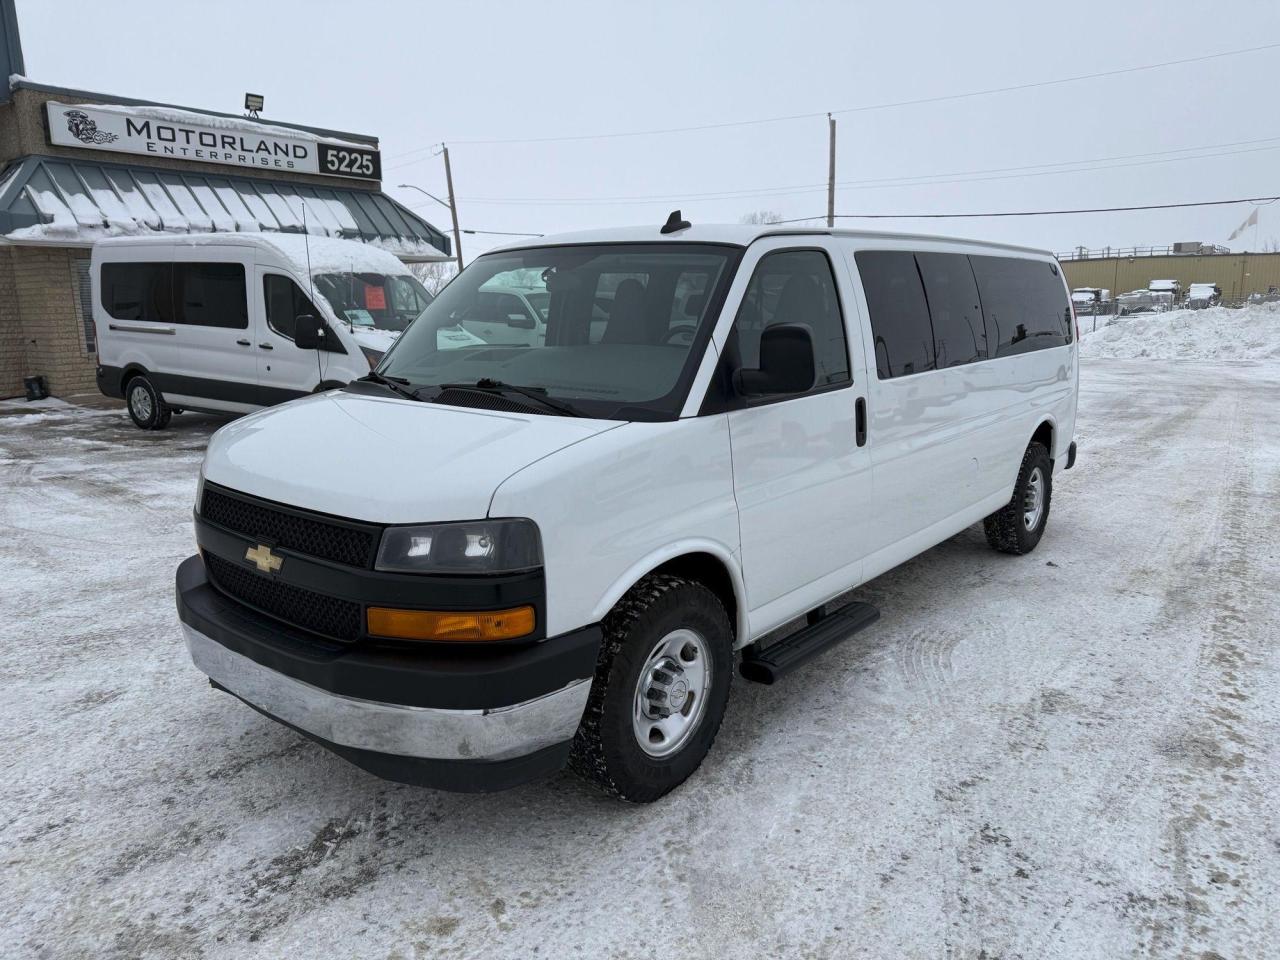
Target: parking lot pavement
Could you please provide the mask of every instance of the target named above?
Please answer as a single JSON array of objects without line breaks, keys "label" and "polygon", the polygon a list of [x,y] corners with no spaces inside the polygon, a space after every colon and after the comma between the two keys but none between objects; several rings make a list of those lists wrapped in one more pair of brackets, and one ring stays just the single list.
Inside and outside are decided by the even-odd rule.
[{"label": "parking lot pavement", "polygon": [[991,553],[976,526],[856,592],[881,606],[883,621],[771,689],[738,682],[714,752],[690,782],[659,804],[635,808],[605,799],[566,775],[495,796],[458,796],[380,782],[208,686],[185,657],[172,601],[173,568],[193,550],[190,517],[197,462],[216,421],[181,415],[165,433],[138,433],[121,413],[58,407],[0,418],[0,633],[3,637],[0,760],[0,915],[6,957],[656,957],[1233,957],[1273,955],[1280,936],[1275,894],[1280,887],[1280,712],[1277,707],[1280,623],[1280,366],[1109,361],[1088,364],[1083,380],[1078,467],[1057,477],[1050,528],[1036,553],[1019,559]]}]

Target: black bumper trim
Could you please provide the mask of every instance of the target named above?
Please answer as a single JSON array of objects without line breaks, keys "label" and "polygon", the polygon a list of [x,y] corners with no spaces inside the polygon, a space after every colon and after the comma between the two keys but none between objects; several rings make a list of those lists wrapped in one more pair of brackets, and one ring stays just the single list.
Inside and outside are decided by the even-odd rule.
[{"label": "black bumper trim", "polygon": [[1072,441],[1069,446],[1065,468],[1067,470],[1072,469],[1076,462],[1077,450],[1077,445],[1075,441]]},{"label": "black bumper trim", "polygon": [[464,793],[481,793],[505,790],[559,772],[567,763],[572,742],[568,740],[519,757],[495,761],[431,759],[395,755],[337,744],[287,722],[210,680],[214,688],[228,693],[260,714],[302,735],[363,770],[382,779],[411,785]]},{"label": "black bumper trim", "polygon": [[375,646],[368,643],[346,644],[325,640],[267,617],[221,594],[209,583],[202,559],[197,555],[181,563],[176,574],[176,604],[181,621],[223,646],[271,670],[338,695],[400,705],[462,710],[494,709],[520,703],[559,690],[571,682],[593,676],[601,638],[600,626],[592,625],[536,643],[513,645],[422,644],[421,648]]}]

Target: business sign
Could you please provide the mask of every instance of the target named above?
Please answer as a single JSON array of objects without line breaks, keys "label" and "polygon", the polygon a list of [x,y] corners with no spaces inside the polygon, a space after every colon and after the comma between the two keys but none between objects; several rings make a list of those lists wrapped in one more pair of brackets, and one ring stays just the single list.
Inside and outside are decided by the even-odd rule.
[{"label": "business sign", "polygon": [[380,151],[344,141],[279,135],[280,128],[247,124],[212,125],[175,118],[180,115],[118,107],[102,108],[46,102],[50,143],[60,146],[91,149],[185,161],[373,180],[381,180]]}]

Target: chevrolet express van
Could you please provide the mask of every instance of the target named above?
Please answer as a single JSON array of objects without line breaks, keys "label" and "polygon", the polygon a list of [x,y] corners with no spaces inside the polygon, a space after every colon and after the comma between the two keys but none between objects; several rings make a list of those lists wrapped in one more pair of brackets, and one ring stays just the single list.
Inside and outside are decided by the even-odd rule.
[{"label": "chevrolet express van", "polygon": [[[735,668],[746,681],[770,683],[877,619],[873,606],[833,600],[977,522],[994,549],[1016,555],[1033,551],[1047,527],[1055,475],[1073,464],[1079,355],[1068,291],[1054,256],[1033,249],[934,237],[760,226],[691,226],[674,215],[666,226],[562,235],[492,251],[472,262],[410,325],[374,371],[346,386],[234,421],[213,435],[201,471],[194,518],[199,552],[177,568],[177,606],[192,661],[218,687],[380,777],[462,791],[501,789],[569,766],[610,793],[632,801],[653,801],[685,780],[708,753],[725,712]],[[548,294],[547,335],[541,344],[456,345],[438,340],[496,284],[527,283],[532,275]],[[590,335],[603,299],[609,307],[601,337]]]},{"label": "chevrolet express van", "polygon": [[[368,373],[404,329],[430,302],[431,296],[395,256],[355,241],[274,233],[219,233],[199,236],[111,238],[94,244],[91,263],[91,293],[99,347],[98,386],[105,395],[124,398],[132,420],[141,429],[162,429],[174,413],[186,409],[220,413],[244,413],[349,382]],[[322,317],[329,333],[321,349],[300,349],[293,340],[298,315]],[[442,341],[473,345],[482,341],[456,327],[441,332]]]}]

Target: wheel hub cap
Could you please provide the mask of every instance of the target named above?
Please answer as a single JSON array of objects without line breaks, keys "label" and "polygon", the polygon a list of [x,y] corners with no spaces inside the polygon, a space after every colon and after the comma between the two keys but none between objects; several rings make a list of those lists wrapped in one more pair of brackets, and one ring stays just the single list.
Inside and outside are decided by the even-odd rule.
[{"label": "wheel hub cap", "polygon": [[1044,507],[1044,479],[1041,470],[1037,466],[1028,479],[1024,500],[1024,510],[1023,519],[1025,528],[1029,531],[1033,530],[1039,525]]},{"label": "wheel hub cap", "polygon": [[634,697],[633,730],[638,744],[649,756],[662,757],[675,752],[687,741],[697,727],[704,712],[704,703],[710,686],[711,670],[705,640],[696,631],[681,629],[667,634],[653,648],[639,677]]},{"label": "wheel hub cap", "polygon": [[136,415],[141,419],[148,419],[152,412],[152,406],[150,398],[146,391],[139,387],[131,391],[130,398],[130,402]]}]

